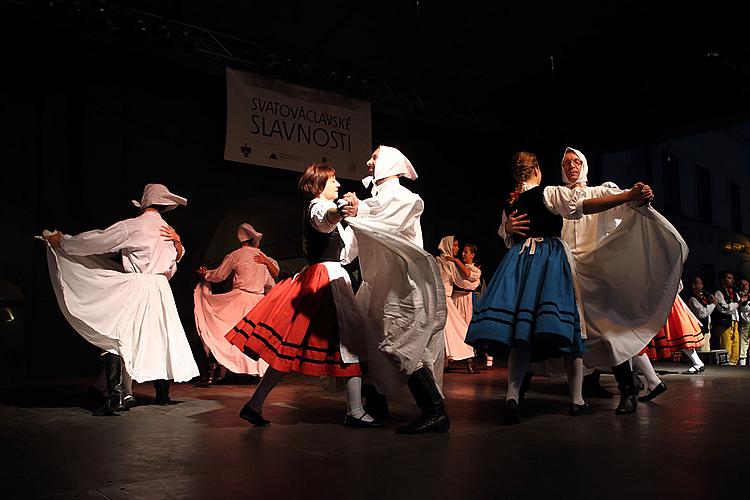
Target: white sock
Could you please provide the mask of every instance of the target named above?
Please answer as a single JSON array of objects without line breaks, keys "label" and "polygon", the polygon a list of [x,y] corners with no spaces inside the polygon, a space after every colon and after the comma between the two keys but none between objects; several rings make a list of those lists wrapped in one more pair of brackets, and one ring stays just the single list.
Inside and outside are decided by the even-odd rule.
[{"label": "white sock", "polygon": [[362,404],[361,394],[362,390],[362,377],[351,377],[346,381],[347,403],[347,414],[357,419],[367,422],[371,422],[375,420],[369,415],[365,411]]},{"label": "white sock", "polygon": [[694,367],[699,368],[703,366],[704,366],[704,364],[698,355],[695,349],[684,349],[683,352],[686,356],[687,355],[692,362]]},{"label": "white sock", "polygon": [[508,364],[508,387],[506,396],[506,400],[514,399],[518,402],[520,389],[527,370],[530,364],[531,350],[530,346],[517,348],[512,348],[509,355]]},{"label": "white sock", "polygon": [[269,367],[262,378],[249,402],[250,408],[259,413],[262,413],[262,407],[268,395],[278,383],[282,380],[285,375],[285,373]]},{"label": "white sock", "polygon": [[564,357],[567,373],[568,384],[572,403],[579,405],[583,405],[585,402],[582,395],[583,369],[583,359],[580,357],[575,357],[566,355]]},{"label": "white sock", "polygon": [[739,366],[746,366],[746,358],[740,358],[739,361]]},{"label": "white sock", "polygon": [[646,353],[632,358],[638,369],[644,376],[646,379],[649,392],[650,391],[657,387],[662,382],[656,373]]}]

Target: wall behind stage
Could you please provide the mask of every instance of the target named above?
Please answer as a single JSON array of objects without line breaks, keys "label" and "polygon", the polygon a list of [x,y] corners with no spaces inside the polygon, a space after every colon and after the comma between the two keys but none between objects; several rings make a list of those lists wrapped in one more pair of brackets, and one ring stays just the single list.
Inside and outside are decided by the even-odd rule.
[{"label": "wall behind stage", "polygon": [[[50,286],[43,245],[32,238],[46,228],[73,233],[105,226],[136,214],[129,200],[139,198],[144,183],[163,182],[174,192],[188,198],[188,206],[166,214],[165,219],[180,232],[188,253],[172,283],[180,314],[200,365],[206,363],[192,318],[192,290],[197,280],[193,270],[201,264],[214,265],[236,245],[235,230],[238,222],[248,221],[265,234],[262,249],[281,261],[301,258],[301,203],[295,187],[298,173],[223,161],[226,95],[223,69],[195,68],[136,49],[77,39],[69,33],[47,32],[31,44],[20,46],[4,60],[4,76],[0,81],[0,110],[2,114],[3,160],[0,277],[20,286],[25,298],[19,309],[23,330],[22,373],[41,378],[60,375],[92,375],[100,367],[95,348],[83,341],[62,318]],[[490,274],[505,250],[496,235],[501,203],[510,185],[507,166],[514,142],[455,128],[423,125],[411,119],[380,115],[374,108],[373,142],[397,146],[413,161],[421,179],[404,183],[425,199],[426,209],[423,219],[426,249],[434,254],[440,237],[450,233],[479,245],[485,272]],[[341,191],[356,190],[364,197],[362,185],[346,180]],[[6,48],[15,35],[11,28],[3,33]],[[362,157],[362,174],[367,171]]]}]

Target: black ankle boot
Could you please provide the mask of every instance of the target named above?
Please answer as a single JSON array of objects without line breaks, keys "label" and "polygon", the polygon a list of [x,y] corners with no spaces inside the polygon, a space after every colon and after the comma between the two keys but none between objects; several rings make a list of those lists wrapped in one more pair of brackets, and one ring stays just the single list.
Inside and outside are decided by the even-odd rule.
[{"label": "black ankle boot", "polygon": [[122,359],[118,354],[107,353],[103,355],[107,385],[108,395],[106,401],[98,408],[93,413],[94,416],[107,416],[118,415],[114,412],[125,410],[123,403],[122,370]]},{"label": "black ankle boot", "polygon": [[584,376],[583,379],[582,389],[584,398],[598,398],[611,399],[613,398],[613,394],[602,387],[600,383],[600,372],[595,371],[589,375]]},{"label": "black ankle boot", "polygon": [[152,381],[155,389],[155,399],[157,404],[163,406],[169,405],[171,401],[169,394],[170,381],[162,379]]},{"label": "black ankle boot", "polygon": [[432,375],[427,369],[423,367],[415,371],[409,378],[407,384],[417,404],[422,411],[421,416],[408,424],[397,429],[397,433],[404,434],[437,433],[449,432],[450,424],[449,419],[445,411],[443,400]]},{"label": "black ankle boot", "polygon": [[629,361],[626,361],[612,368],[613,374],[618,382],[620,394],[620,401],[614,413],[618,415],[630,414],[636,412],[637,408],[637,391],[635,387],[633,373]]},{"label": "black ankle boot", "polygon": [[468,358],[466,361],[466,366],[468,375],[469,374],[475,374],[479,373],[479,370],[477,369],[473,358]]},{"label": "black ankle boot", "polygon": [[378,392],[375,387],[369,384],[362,384],[362,396],[365,401],[363,407],[366,413],[373,417],[376,421],[383,422],[387,420],[389,416],[389,409],[386,397]]}]

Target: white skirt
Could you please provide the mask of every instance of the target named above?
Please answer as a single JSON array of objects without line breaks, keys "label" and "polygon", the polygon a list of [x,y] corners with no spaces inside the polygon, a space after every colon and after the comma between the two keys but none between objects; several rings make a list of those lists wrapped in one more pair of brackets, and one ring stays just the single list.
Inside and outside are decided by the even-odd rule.
[{"label": "white skirt", "polygon": [[169,379],[178,382],[188,381],[200,374],[178,315],[171,288],[165,275],[126,273],[116,269],[116,264],[101,256],[70,256],[60,249],[48,248],[48,265],[52,283],[61,311],[73,328],[86,340],[105,351],[121,355],[125,363],[125,368],[133,380],[140,382],[161,379]]},{"label": "white skirt", "polygon": [[206,349],[207,354],[211,353],[219,363],[234,373],[240,373],[263,376],[269,364],[261,359],[256,361],[245,355],[226,339],[225,335],[237,325],[264,296],[260,294],[252,293],[239,289],[234,289],[229,292],[221,294],[212,294],[209,282],[200,282],[194,290],[194,311],[196,327]]}]

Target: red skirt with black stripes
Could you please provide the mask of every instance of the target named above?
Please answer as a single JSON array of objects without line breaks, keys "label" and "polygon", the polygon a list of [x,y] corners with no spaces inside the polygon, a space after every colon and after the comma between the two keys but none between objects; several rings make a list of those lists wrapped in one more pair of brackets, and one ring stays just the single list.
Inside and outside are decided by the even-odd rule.
[{"label": "red skirt with black stripes", "polygon": [[701,347],[705,343],[704,335],[701,331],[701,325],[699,321],[678,295],[665,325],[641,352],[647,354],[650,360],[671,359],[673,352]]},{"label": "red skirt with black stripes", "polygon": [[278,284],[225,336],[227,340],[252,359],[262,358],[274,369],[284,372],[298,372],[306,375],[317,376],[351,377],[361,375],[359,363],[348,364],[342,362],[340,350],[339,331],[335,304],[327,270],[323,264],[314,264],[305,268],[301,273]]}]

